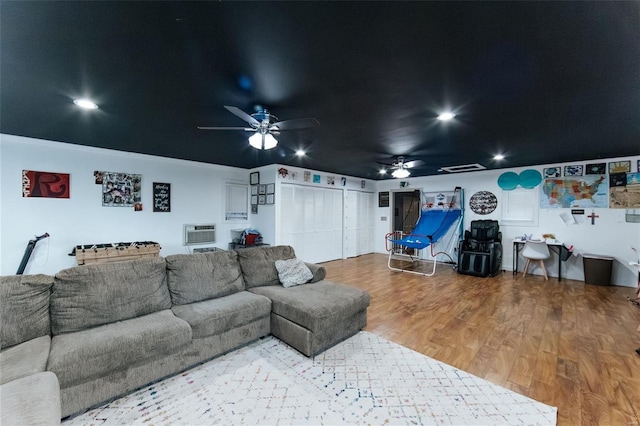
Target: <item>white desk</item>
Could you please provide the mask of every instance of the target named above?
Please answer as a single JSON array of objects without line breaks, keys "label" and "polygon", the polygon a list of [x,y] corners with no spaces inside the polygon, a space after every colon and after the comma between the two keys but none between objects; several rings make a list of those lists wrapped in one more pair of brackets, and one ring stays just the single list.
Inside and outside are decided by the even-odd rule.
[{"label": "white desk", "polygon": [[[551,240],[547,239],[545,241],[550,249],[552,251],[557,254],[559,258],[558,265],[558,281],[561,281],[561,268],[562,262],[567,260],[571,256],[571,252],[567,249],[561,241],[555,240]],[[512,263],[514,275],[518,273],[518,257],[520,250],[520,248],[524,245],[526,241],[522,239],[513,239],[513,259]]]}]

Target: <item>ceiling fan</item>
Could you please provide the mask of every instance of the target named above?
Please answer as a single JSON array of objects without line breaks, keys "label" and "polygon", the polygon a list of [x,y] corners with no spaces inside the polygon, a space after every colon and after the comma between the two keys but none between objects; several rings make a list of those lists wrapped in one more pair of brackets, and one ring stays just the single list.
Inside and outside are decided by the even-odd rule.
[{"label": "ceiling fan", "polygon": [[394,171],[390,174],[395,178],[405,178],[409,177],[411,173],[408,169],[419,167],[425,164],[423,160],[415,160],[407,161],[407,158],[403,156],[398,156],[394,162],[390,164],[384,163],[379,163],[389,167]]},{"label": "ceiling fan", "polygon": [[262,109],[250,115],[236,107],[232,106],[224,106],[225,109],[248,123],[251,127],[212,127],[198,126],[198,129],[205,130],[242,130],[255,133],[249,137],[249,144],[258,149],[262,149],[267,150],[275,147],[278,142],[274,136],[279,135],[281,131],[315,127],[320,123],[314,118],[295,119],[283,121],[278,121],[277,117],[269,113],[266,109]]}]

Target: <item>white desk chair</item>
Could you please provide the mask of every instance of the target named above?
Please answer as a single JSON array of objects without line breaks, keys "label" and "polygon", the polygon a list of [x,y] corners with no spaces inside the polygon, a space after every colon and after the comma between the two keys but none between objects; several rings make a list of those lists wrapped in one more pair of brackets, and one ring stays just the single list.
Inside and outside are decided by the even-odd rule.
[{"label": "white desk chair", "polygon": [[544,276],[545,280],[548,280],[547,272],[543,261],[547,259],[551,256],[549,250],[545,241],[526,241],[525,246],[522,252],[522,256],[527,259],[523,272],[523,279],[526,275],[529,267],[532,261],[538,261],[543,271]]}]

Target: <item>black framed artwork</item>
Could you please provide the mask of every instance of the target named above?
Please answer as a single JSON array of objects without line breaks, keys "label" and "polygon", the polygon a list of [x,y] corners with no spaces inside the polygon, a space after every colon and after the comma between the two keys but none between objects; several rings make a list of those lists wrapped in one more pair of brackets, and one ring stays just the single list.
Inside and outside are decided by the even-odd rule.
[{"label": "black framed artwork", "polygon": [[599,175],[606,174],[606,163],[594,163],[592,164],[587,164],[585,170],[587,175]]},{"label": "black framed artwork", "polygon": [[260,183],[260,176],[259,172],[254,172],[250,173],[250,184],[252,185],[256,185]]},{"label": "black framed artwork", "polygon": [[564,166],[564,176],[568,177],[573,176],[582,176],[583,174],[583,166],[581,165],[567,165],[569,166]]}]

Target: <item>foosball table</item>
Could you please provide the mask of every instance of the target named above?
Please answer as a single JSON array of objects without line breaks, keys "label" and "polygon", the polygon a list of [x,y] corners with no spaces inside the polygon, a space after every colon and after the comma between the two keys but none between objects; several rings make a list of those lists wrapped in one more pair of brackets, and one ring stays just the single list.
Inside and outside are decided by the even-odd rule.
[{"label": "foosball table", "polygon": [[68,255],[75,256],[78,265],[115,262],[118,262],[148,257],[158,257],[161,248],[158,242],[146,241],[140,242],[127,242],[100,244],[78,245]]}]

